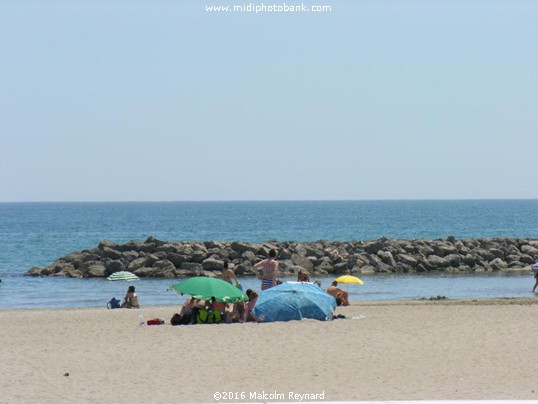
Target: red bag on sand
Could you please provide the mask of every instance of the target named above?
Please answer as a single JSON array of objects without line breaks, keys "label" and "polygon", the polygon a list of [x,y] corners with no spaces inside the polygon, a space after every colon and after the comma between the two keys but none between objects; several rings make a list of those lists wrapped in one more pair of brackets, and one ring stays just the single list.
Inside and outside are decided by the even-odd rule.
[{"label": "red bag on sand", "polygon": [[159,318],[155,318],[153,319],[147,320],[147,325],[159,325],[164,324],[164,320],[158,319]]}]

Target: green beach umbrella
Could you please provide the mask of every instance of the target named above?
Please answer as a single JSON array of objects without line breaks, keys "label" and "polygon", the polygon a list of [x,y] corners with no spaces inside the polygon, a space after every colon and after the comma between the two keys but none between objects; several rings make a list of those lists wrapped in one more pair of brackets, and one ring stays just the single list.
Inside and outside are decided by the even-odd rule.
[{"label": "green beach umbrella", "polygon": [[128,271],[119,271],[114,273],[107,278],[108,281],[130,281],[139,280],[139,277],[132,273]]},{"label": "green beach umbrella", "polygon": [[238,288],[223,280],[215,278],[205,277],[193,277],[171,286],[171,288],[182,295],[186,294],[192,296],[197,299],[209,300],[211,297],[215,297],[217,301],[229,303],[231,302],[244,301],[248,301],[248,296]]}]

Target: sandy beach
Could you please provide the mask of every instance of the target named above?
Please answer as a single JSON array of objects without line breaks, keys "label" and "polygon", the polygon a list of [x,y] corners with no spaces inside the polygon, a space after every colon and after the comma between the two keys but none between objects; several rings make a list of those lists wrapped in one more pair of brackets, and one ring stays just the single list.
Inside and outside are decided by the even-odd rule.
[{"label": "sandy beach", "polygon": [[[459,301],[362,302],[337,310],[349,318],[327,322],[307,320],[283,323],[179,326],[171,327],[168,322],[178,307],[147,307],[140,310],[109,310],[105,308],[40,310],[0,310],[0,363],[0,403],[160,403],[217,402],[215,393],[221,393],[220,402],[298,401],[299,397],[319,401],[388,400],[538,399],[536,350],[534,343],[538,313],[538,299],[488,299]],[[163,318],[167,324],[159,326],[139,326],[140,314],[146,319]]]}]

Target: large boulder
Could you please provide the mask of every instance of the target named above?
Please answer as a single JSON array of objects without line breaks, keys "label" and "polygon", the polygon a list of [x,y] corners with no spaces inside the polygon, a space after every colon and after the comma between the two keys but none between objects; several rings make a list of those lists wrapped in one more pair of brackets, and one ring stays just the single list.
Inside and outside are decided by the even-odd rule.
[{"label": "large boulder", "polygon": [[471,267],[475,266],[480,259],[476,255],[472,254],[469,253],[462,258],[463,263]]},{"label": "large boulder", "polygon": [[538,248],[533,246],[529,244],[525,244],[521,246],[521,252],[524,254],[529,255],[535,258],[538,258]]},{"label": "large boulder", "polygon": [[93,265],[100,265],[106,268],[105,263],[100,260],[96,260],[94,261],[87,261],[80,264],[77,269],[83,273],[85,273],[87,272],[89,267]]},{"label": "large boulder", "polygon": [[120,271],[125,271],[126,267],[124,262],[120,260],[111,260],[107,262],[106,266],[106,270],[108,274],[111,274]]},{"label": "large boulder", "polygon": [[199,250],[195,250],[192,255],[192,261],[196,263],[202,263],[207,257],[207,251]]},{"label": "large boulder", "polygon": [[203,270],[202,264],[200,263],[188,262],[184,262],[180,264],[180,269],[184,270],[188,270],[192,271],[197,274],[200,274]]},{"label": "large boulder", "polygon": [[261,247],[261,245],[260,244],[256,244],[240,242],[233,242],[231,245],[232,250],[233,250],[239,253],[245,253],[243,252],[249,251],[253,253],[253,254],[257,254],[257,253]]},{"label": "large boulder", "polygon": [[384,248],[385,244],[384,240],[377,240],[364,245],[364,251],[370,254],[376,254]]},{"label": "large boulder", "polygon": [[417,259],[411,255],[409,254],[399,254],[398,256],[397,254],[396,260],[401,263],[415,268],[418,263]]},{"label": "large boulder", "polygon": [[252,276],[256,276],[257,274],[252,265],[249,261],[243,261],[243,262],[239,264],[234,267],[234,271],[237,275]]},{"label": "large boulder", "polygon": [[535,261],[535,259],[529,255],[525,254],[523,254],[519,256],[519,261],[526,264],[533,264]]},{"label": "large boulder", "polygon": [[97,248],[101,250],[105,249],[103,248],[108,248],[115,249],[118,245],[117,243],[113,242],[110,240],[102,240],[99,244]]},{"label": "large boulder", "polygon": [[301,267],[307,270],[307,271],[311,271],[314,269],[314,265],[313,261],[317,260],[314,257],[314,260],[307,257],[296,254],[291,255],[291,260],[294,265]]},{"label": "large boulder", "polygon": [[[65,262],[61,261],[57,261],[46,268],[49,272],[48,275],[56,276],[78,277],[78,273],[81,272],[77,270],[72,263]],[[77,274],[74,276],[72,275],[76,272]]]},{"label": "large boulder", "polygon": [[505,255],[501,248],[492,248],[489,250],[492,255],[496,258],[504,259],[505,257]]},{"label": "large boulder", "polygon": [[188,257],[178,253],[171,252],[167,254],[167,259],[171,262],[173,263],[176,268],[179,268],[182,262],[189,262]]},{"label": "large boulder", "polygon": [[145,257],[145,266],[149,267],[153,266],[153,264],[163,258],[165,257],[159,257],[154,254],[147,254]]},{"label": "large boulder", "polygon": [[242,253],[241,258],[243,261],[247,261],[252,263],[256,263],[258,260],[258,258],[254,252],[250,251],[246,251]]},{"label": "large boulder", "polygon": [[500,258],[496,258],[488,264],[491,266],[492,270],[498,271],[502,270],[506,270],[508,267],[507,263],[502,260]]},{"label": "large boulder", "polygon": [[151,245],[155,246],[153,248],[161,246],[166,243],[152,236],[149,236],[144,242],[144,244]]},{"label": "large boulder", "polygon": [[32,267],[31,269],[27,271],[26,276],[37,277],[44,276],[43,273],[43,268],[39,267]]},{"label": "large boulder", "polygon": [[174,264],[170,261],[166,259],[163,259],[156,262],[152,265],[156,272],[171,271],[175,270],[175,268]]},{"label": "large boulder", "polygon": [[448,254],[443,257],[449,264],[449,266],[456,267],[460,266],[460,265],[462,261],[462,257],[458,254]]},{"label": "large boulder", "polygon": [[85,277],[90,277],[100,278],[108,276],[107,268],[101,263],[96,263],[89,266],[84,273]]},{"label": "large boulder", "polygon": [[122,256],[122,254],[120,252],[108,247],[104,247],[102,251],[102,257],[104,257],[109,258],[113,260],[117,260],[121,258]]},{"label": "large boulder", "polygon": [[332,263],[327,257],[320,259],[315,268],[315,271],[318,272],[334,273],[334,267]]},{"label": "large boulder", "polygon": [[205,259],[202,263],[202,267],[204,271],[213,271],[217,270],[218,271],[222,271],[224,268],[224,262],[221,260],[217,259],[213,257],[212,257]]},{"label": "large boulder", "polygon": [[481,248],[475,250],[475,254],[482,258],[483,260],[487,261],[491,261],[496,258],[495,255],[488,250]]},{"label": "large boulder", "polygon": [[365,265],[359,268],[357,267],[354,267],[351,271],[352,273],[365,274],[371,274],[375,273],[375,267],[374,267],[370,265]]},{"label": "large boulder", "polygon": [[444,258],[434,255],[432,255],[428,257],[428,261],[432,267],[436,270],[439,270],[444,269],[450,266],[450,262]]},{"label": "large boulder", "polygon": [[377,251],[377,256],[381,259],[383,263],[387,265],[392,267],[396,266],[396,262],[394,258],[392,253],[388,251],[379,251],[378,253]]},{"label": "large boulder", "polygon": [[130,262],[136,259],[140,256],[139,252],[135,251],[128,251],[121,253],[121,257],[119,257],[129,263]]},{"label": "large boulder", "polygon": [[136,270],[141,268],[145,266],[147,262],[146,257],[141,257],[136,259],[135,259],[128,264],[127,269],[132,272],[136,271]]},{"label": "large boulder", "polygon": [[147,277],[152,276],[150,275],[154,273],[154,268],[150,267],[141,267],[143,268],[136,269],[133,273],[139,277]]}]

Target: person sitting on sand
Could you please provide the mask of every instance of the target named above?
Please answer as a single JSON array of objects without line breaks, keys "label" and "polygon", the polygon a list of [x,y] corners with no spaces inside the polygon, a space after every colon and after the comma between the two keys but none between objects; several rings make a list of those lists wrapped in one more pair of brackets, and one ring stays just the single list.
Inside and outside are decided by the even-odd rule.
[{"label": "person sitting on sand", "polygon": [[[183,325],[192,323],[192,316],[193,312],[199,303],[200,301],[193,298],[194,297],[189,297],[183,304],[179,313],[176,314],[172,317],[171,322],[172,325]],[[205,306],[205,301],[204,304]]]},{"label": "person sitting on sand", "polygon": [[333,281],[331,286],[327,289],[327,293],[332,296],[337,300],[337,304],[340,305],[338,302],[340,301],[341,305],[346,306],[349,306],[348,294],[349,293],[337,287],[338,284],[337,281]]},{"label": "person sitting on sand", "polygon": [[220,314],[220,318],[226,323],[231,323],[233,320],[234,306],[235,305],[230,303],[220,302],[215,300],[212,304],[212,308],[214,311],[218,311]]},{"label": "person sitting on sand", "polygon": [[257,321],[253,314],[253,310],[256,303],[258,299],[258,294],[257,292],[252,290],[253,289],[247,289],[246,294],[249,298],[249,301],[245,303],[245,308],[243,313],[242,322],[253,322]]},{"label": "person sitting on sand", "polygon": [[191,312],[191,324],[196,324],[197,322],[198,316],[201,310],[205,310],[206,304],[206,300],[200,299],[196,299],[193,297],[191,297],[191,301],[187,304],[189,308],[190,306]]},{"label": "person sitting on sand", "polygon": [[222,321],[221,312],[214,305],[218,305],[215,297],[211,297],[211,299],[206,301],[200,300],[194,304],[192,311],[191,318],[191,324],[209,324],[218,323]]},{"label": "person sitting on sand", "polygon": [[307,273],[301,269],[298,271],[297,280],[299,282],[310,282],[310,281],[309,277]]},{"label": "person sitting on sand", "polygon": [[128,290],[124,298],[124,301],[121,306],[123,308],[140,308],[140,307],[137,294],[135,292],[135,287],[133,286],[129,286]]},{"label": "person sitting on sand", "polygon": [[183,316],[188,315],[189,317],[192,313],[193,308],[197,306],[199,300],[194,299],[193,297],[189,297],[183,304],[180,311],[179,315],[183,317]]},{"label": "person sitting on sand", "polygon": [[228,324],[234,322],[234,318],[236,314],[236,304],[228,303],[226,303],[223,314],[224,322]]},{"label": "person sitting on sand", "polygon": [[276,277],[278,273],[278,263],[276,260],[276,250],[271,249],[269,253],[269,258],[261,261],[254,265],[254,269],[262,268],[263,271],[261,277],[260,277],[262,281],[261,288],[262,291],[277,285]]}]

